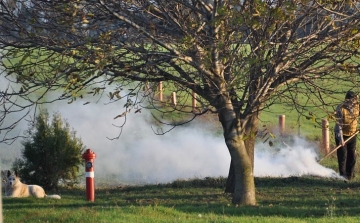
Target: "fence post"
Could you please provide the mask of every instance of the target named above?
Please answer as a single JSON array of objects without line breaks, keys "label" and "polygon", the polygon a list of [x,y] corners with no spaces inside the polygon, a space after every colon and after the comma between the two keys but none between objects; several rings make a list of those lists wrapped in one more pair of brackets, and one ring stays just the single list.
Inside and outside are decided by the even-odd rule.
[{"label": "fence post", "polygon": [[171,101],[174,106],[176,106],[177,105],[176,92],[172,92],[171,95]]},{"label": "fence post", "polygon": [[192,111],[195,111],[196,109],[197,104],[196,103],[196,94],[193,90],[192,92]]},{"label": "fence post", "polygon": [[322,119],[322,145],[323,151],[324,151],[326,155],[327,154],[330,152],[329,133],[329,124],[327,119]]},{"label": "fence post", "polygon": [[283,135],[285,132],[285,115],[279,115],[279,129],[280,135]]},{"label": "fence post", "polygon": [[162,102],[163,100],[163,84],[161,80],[159,83],[158,89],[159,93],[159,101]]}]

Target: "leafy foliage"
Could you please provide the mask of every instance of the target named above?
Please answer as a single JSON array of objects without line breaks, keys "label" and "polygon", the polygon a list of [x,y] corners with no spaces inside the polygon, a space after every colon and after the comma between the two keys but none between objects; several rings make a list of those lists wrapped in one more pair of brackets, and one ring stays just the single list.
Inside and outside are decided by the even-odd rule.
[{"label": "leafy foliage", "polygon": [[60,114],[56,113],[53,115],[51,123],[49,120],[49,113],[45,110],[41,110],[34,125],[30,126],[28,130],[29,138],[23,142],[22,159],[18,159],[13,163],[13,168],[18,170],[23,182],[42,185],[45,189],[56,189],[61,180],[62,181],[67,184],[72,184],[76,182],[79,171],[79,166],[82,162],[82,158],[81,155],[85,148],[81,140],[76,137],[76,132],[70,130],[70,125],[66,122],[62,121]]}]

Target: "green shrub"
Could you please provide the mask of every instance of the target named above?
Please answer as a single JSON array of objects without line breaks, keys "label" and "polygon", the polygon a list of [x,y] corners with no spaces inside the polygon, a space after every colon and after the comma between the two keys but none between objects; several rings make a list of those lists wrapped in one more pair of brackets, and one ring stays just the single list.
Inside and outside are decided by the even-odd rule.
[{"label": "green shrub", "polygon": [[29,137],[24,141],[22,142],[23,148],[21,152],[23,159],[14,160],[13,169],[17,169],[23,182],[33,184],[37,184],[42,186],[46,189],[56,189],[61,181],[67,185],[74,184],[78,178],[80,165],[82,164],[82,154],[85,148],[80,138],[77,138],[74,130],[70,131],[70,126],[66,121],[62,121],[61,117],[59,113],[54,114],[50,123],[47,110],[41,110],[34,123],[29,128],[27,133]]}]

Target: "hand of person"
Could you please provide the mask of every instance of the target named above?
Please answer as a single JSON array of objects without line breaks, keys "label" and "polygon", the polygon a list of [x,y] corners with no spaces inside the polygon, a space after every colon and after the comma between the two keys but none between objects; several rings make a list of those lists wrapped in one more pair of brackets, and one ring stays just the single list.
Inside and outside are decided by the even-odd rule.
[{"label": "hand of person", "polygon": [[345,146],[345,142],[342,140],[340,143],[340,144],[342,147]]}]

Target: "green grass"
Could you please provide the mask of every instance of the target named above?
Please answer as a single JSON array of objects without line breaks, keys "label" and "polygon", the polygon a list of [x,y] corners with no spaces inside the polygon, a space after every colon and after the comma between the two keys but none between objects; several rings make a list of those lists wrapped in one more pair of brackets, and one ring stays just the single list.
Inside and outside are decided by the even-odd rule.
[{"label": "green grass", "polygon": [[358,200],[360,193],[360,178],[355,178],[353,182],[346,183],[340,180],[320,178],[309,176],[307,177],[272,178],[255,178],[258,205],[254,207],[238,207],[231,205],[231,195],[223,193],[226,179],[218,178],[197,179],[188,181],[179,180],[169,184],[137,186],[113,188],[97,188],[95,194],[95,202],[87,202],[85,192],[82,188],[70,189],[62,189],[58,192],[63,196],[61,200],[27,198],[3,198],[3,204],[4,222],[149,222],[273,222],[360,222],[360,207]]}]

